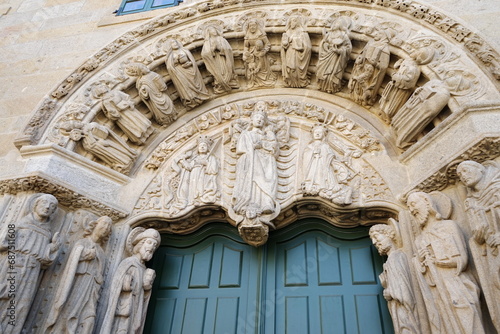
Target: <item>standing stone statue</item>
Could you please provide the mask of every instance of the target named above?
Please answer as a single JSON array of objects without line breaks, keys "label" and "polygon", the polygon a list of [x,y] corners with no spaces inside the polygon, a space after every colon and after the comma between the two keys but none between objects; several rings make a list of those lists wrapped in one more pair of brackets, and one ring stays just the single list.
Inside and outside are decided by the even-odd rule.
[{"label": "standing stone statue", "polygon": [[318,196],[329,199],[334,203],[341,205],[351,204],[352,200],[352,188],[346,183],[350,176],[350,172],[348,167],[338,159],[337,154],[330,145],[327,140],[327,136],[328,130],[324,124],[315,124],[312,129],[312,134],[313,140],[305,149],[303,157],[303,169],[305,173],[304,181],[302,183],[302,190],[305,195],[314,196]]},{"label": "standing stone statue", "polygon": [[111,130],[104,126],[94,122],[84,123],[77,121],[70,121],[61,125],[61,129],[69,133],[70,139],[76,142],[82,140],[82,144],[84,149],[109,166],[113,169],[126,174],[130,169],[137,155],[137,151],[129,147],[125,141]]},{"label": "standing stone statue", "polygon": [[155,250],[157,249],[160,243],[160,236],[159,232],[153,229],[145,229],[141,227],[136,227],[130,233],[127,239],[126,247],[131,256],[123,260],[118,267],[113,276],[108,305],[102,326],[100,332],[101,334],[142,333],[153,281],[155,276],[154,270],[146,268],[145,263],[151,259]]},{"label": "standing stone statue", "polygon": [[145,141],[147,140],[154,130],[150,120],[136,109],[133,101],[128,94],[118,90],[111,90],[105,83],[101,83],[94,86],[92,90],[94,98],[102,100],[102,110],[105,116],[109,119],[116,122],[119,128],[123,131],[130,141],[138,145],[144,145]]},{"label": "standing stone statue", "polygon": [[412,275],[406,254],[396,247],[396,234],[393,226],[382,224],[371,226],[369,233],[373,243],[382,256],[387,255],[387,259],[383,266],[383,271],[379,277],[382,285],[384,289],[383,294],[388,303],[388,307],[393,321],[394,329],[394,333],[401,334],[417,334],[421,333],[417,314],[416,301],[414,293],[415,289],[411,280]]},{"label": "standing stone statue", "polygon": [[[8,228],[13,231],[5,234],[0,244],[0,261],[2,269],[0,273],[0,304],[1,312],[0,333],[5,334],[16,334],[21,332],[31,306],[38,290],[39,278],[42,270],[50,266],[59,254],[60,241],[58,232],[52,234],[50,226],[53,216],[58,206],[57,198],[49,194],[37,194],[32,197],[28,214]],[[13,308],[13,314],[7,311]]]},{"label": "standing stone statue", "polygon": [[316,73],[318,80],[320,90],[329,93],[334,93],[339,92],[342,88],[342,77],[350,56],[352,49],[352,44],[349,35],[349,22],[343,18],[337,18],[332,24],[329,31],[323,30],[323,39],[320,45],[318,63]]},{"label": "standing stone statue", "polygon": [[215,93],[221,93],[228,92],[239,87],[234,69],[234,61],[232,48],[228,41],[223,36],[219,26],[211,25],[204,30],[204,37],[205,41],[202,48],[201,55],[207,69],[214,76],[214,82],[213,84]]},{"label": "standing stone statue", "polygon": [[392,75],[392,79],[385,87],[380,100],[380,109],[382,110],[384,117],[390,121],[395,114],[404,104],[407,101],[416,85],[421,73],[419,65],[427,64],[431,60],[435,50],[431,48],[421,48],[411,53],[410,58],[404,59],[400,59],[395,63],[394,68],[398,70]]},{"label": "standing stone statue", "polygon": [[462,232],[455,221],[448,219],[451,214],[452,206],[451,200],[444,193],[434,192],[429,194],[422,192],[416,192],[409,195],[407,204],[420,231],[415,240],[416,256],[415,260],[417,272],[424,276],[419,281],[423,289],[429,289],[440,315],[440,328],[433,328],[433,333],[466,334],[474,333],[480,334],[485,333],[481,317],[481,309],[479,301],[480,291],[471,273],[468,269],[468,256],[466,244]]},{"label": "standing stone statue", "polygon": [[166,63],[166,67],[171,79],[175,86],[182,102],[187,107],[192,109],[210,98],[208,91],[205,86],[203,79],[196,62],[193,56],[189,50],[183,47],[179,41],[172,39],[167,42],[168,51],[165,62]]},{"label": "standing stone statue", "polygon": [[245,64],[246,76],[248,80],[249,88],[256,87],[266,87],[273,86],[276,80],[276,75],[272,72],[270,60],[267,54],[271,48],[271,44],[268,39],[262,23],[260,20],[254,19],[250,19],[245,26],[244,49],[242,57]]},{"label": "standing stone statue", "polygon": [[72,249],[61,277],[62,279],[55,295],[53,306],[46,322],[44,333],[58,333],[91,334],[93,330],[96,316],[97,305],[101,290],[106,259],[102,246],[105,244],[111,232],[112,221],[109,217],[105,216],[88,223],[84,230],[84,238],[77,241]]},{"label": "standing stone statue", "polygon": [[418,136],[432,121],[447,104],[450,98],[450,93],[446,85],[442,81],[434,79],[427,82],[424,86],[417,88],[410,98],[397,113],[393,118],[391,124],[396,133],[396,143],[398,147],[405,148],[409,146],[416,140]]},{"label": "standing stone statue", "polygon": [[500,245],[500,168],[495,161],[487,161],[482,164],[472,161],[464,161],[457,166],[457,173],[461,181],[467,188],[467,197],[465,204],[467,215],[473,234],[469,244],[483,292],[493,323],[498,332],[500,332],[500,259],[499,251]]},{"label": "standing stone statue", "polygon": [[267,113],[261,110],[255,110],[252,114],[250,127],[242,131],[236,145],[236,153],[238,157],[236,169],[236,182],[233,194],[233,208],[236,213],[243,215],[248,211],[257,210],[264,214],[270,214],[275,212],[278,206],[276,198],[278,179],[276,158],[279,154],[279,145],[274,131],[269,125]]},{"label": "standing stone statue", "polygon": [[193,205],[198,206],[202,204],[213,203],[219,198],[220,194],[218,190],[217,177],[219,170],[219,163],[212,151],[214,143],[212,139],[206,136],[199,136],[197,143],[197,153],[189,151],[174,162],[172,168],[180,177],[178,188],[176,193],[177,199],[172,208],[173,212],[177,212],[185,208],[189,205]]},{"label": "standing stone statue", "polygon": [[177,118],[177,113],[171,100],[167,93],[167,85],[160,75],[148,69],[148,67],[141,63],[133,63],[126,66],[125,71],[129,76],[137,77],[136,85],[140,98],[152,113],[157,123],[164,126],[173,123]]},{"label": "standing stone statue", "polygon": [[352,71],[351,78],[348,84],[348,88],[354,101],[364,105],[372,105],[375,103],[379,89],[383,81],[390,60],[389,39],[387,33],[382,28],[377,28],[374,33],[374,38],[368,42],[356,60]]},{"label": "standing stone statue", "polygon": [[289,87],[298,88],[306,87],[310,83],[308,69],[311,57],[311,53],[312,47],[309,35],[305,29],[302,16],[291,16],[287,21],[285,34],[283,32],[281,46],[282,74],[285,82]]}]

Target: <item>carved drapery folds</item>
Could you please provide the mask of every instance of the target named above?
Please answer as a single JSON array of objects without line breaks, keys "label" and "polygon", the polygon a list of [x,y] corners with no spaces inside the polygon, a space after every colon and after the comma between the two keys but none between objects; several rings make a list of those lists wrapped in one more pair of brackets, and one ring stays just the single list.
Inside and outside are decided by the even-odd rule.
[{"label": "carved drapery folds", "polygon": [[112,221],[109,217],[104,216],[89,222],[83,226],[84,238],[77,241],[73,247],[66,261],[61,281],[56,292],[51,309],[44,326],[44,333],[76,333],[89,334],[93,331],[96,319],[97,307],[102,285],[104,281],[104,272],[106,265],[106,258],[103,248],[111,232]]},{"label": "carved drapery folds", "polygon": [[388,257],[383,266],[383,271],[379,276],[382,287],[384,288],[383,295],[387,301],[389,309],[393,322],[395,333],[417,334],[422,333],[420,326],[420,321],[418,317],[416,291],[417,290],[412,281],[412,273],[407,256],[400,247],[401,243],[401,237],[398,226],[399,222],[391,218],[388,225],[384,224],[375,225],[370,228],[369,235],[380,254]]},{"label": "carved drapery folds", "polygon": [[149,261],[160,244],[160,234],[155,229],[145,229],[141,227],[137,227],[132,230],[127,238],[126,249],[130,256],[124,259],[113,274],[112,282],[107,309],[100,331],[101,334],[116,333],[140,333],[142,332],[152,287],[156,275],[154,269],[146,268],[145,262]]},{"label": "carved drapery folds", "polygon": [[158,124],[165,126],[173,122],[177,119],[177,112],[174,107],[173,103],[166,91],[167,90],[167,86],[162,77],[158,74],[148,69],[148,67],[141,63],[132,63],[125,68],[125,72],[130,76],[137,77],[136,82],[136,87],[141,99],[152,113],[154,118]]},{"label": "carved drapery folds", "polygon": [[425,301],[431,333],[485,333],[483,326],[479,297],[480,291],[470,269],[466,242],[461,230],[456,222],[448,219],[452,212],[452,202],[447,196],[439,192],[428,193],[416,192],[408,196],[408,207],[413,216],[417,234],[415,241],[415,253],[414,262],[421,292]]},{"label": "carved drapery folds", "polygon": [[41,272],[52,264],[59,254],[61,243],[58,232],[52,233],[51,228],[51,221],[58,207],[58,200],[50,194],[37,194],[32,196],[28,204],[28,213],[18,221],[3,227],[0,249],[0,258],[1,266],[4,270],[0,274],[0,304],[3,310],[13,310],[13,312],[6,313],[1,317],[0,328],[2,333],[20,333],[26,320],[37,291]]},{"label": "carved drapery folds", "polygon": [[187,108],[193,108],[209,98],[209,95],[204,83],[203,79],[196,62],[191,52],[182,46],[181,42],[174,39],[167,40],[165,47],[168,50],[165,61],[167,70],[176,88],[182,102]]},{"label": "carved drapery folds", "polygon": [[[322,203],[333,208],[324,208],[323,215],[343,226],[357,226],[363,218],[359,208],[371,203],[392,202],[394,198],[382,178],[363,157],[365,153],[382,151],[382,147],[369,131],[347,117],[307,103],[297,103],[288,99],[284,101],[268,100],[249,101],[227,105],[207,115],[200,115],[164,141],[145,163],[150,169],[159,170],[136,204],[134,212],[139,215],[159,214],[167,220],[163,228],[172,233],[188,233],[211,219],[203,210],[213,214],[219,208],[226,212],[223,216],[237,226],[244,240],[250,244],[258,246],[266,242],[270,230],[289,223],[292,216],[282,210],[283,206],[289,208],[298,198],[308,203],[313,202]],[[193,222],[186,225],[178,219]],[[369,208],[365,215],[373,214]]]},{"label": "carved drapery folds", "polygon": [[500,328],[500,307],[498,303],[500,296],[500,258],[498,251],[500,243],[500,167],[493,161],[487,161],[482,164],[469,160],[458,164],[457,173],[461,181],[467,187],[467,198],[464,203],[469,224],[472,231],[472,236],[469,240],[469,244],[483,292],[494,325],[498,332]]}]

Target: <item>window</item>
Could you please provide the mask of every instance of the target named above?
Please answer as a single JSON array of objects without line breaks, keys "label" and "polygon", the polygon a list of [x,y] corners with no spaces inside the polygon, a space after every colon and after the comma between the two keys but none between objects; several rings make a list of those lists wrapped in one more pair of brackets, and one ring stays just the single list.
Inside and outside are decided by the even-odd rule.
[{"label": "window", "polygon": [[152,10],[162,8],[177,6],[183,0],[124,0],[118,11],[117,15],[122,15]]}]

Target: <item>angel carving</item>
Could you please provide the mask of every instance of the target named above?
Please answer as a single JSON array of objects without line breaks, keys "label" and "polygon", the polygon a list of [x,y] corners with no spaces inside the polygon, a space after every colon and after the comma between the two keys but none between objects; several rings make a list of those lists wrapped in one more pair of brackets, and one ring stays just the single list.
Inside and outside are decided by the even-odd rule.
[{"label": "angel carving", "polygon": [[345,162],[346,158],[351,154],[348,153],[341,157],[337,153],[327,141],[327,136],[328,130],[324,124],[315,124],[311,131],[313,139],[306,148],[303,156],[304,160],[303,166],[305,173],[304,181],[302,183],[302,191],[305,196],[319,196],[328,199],[336,204],[343,205],[347,205],[352,203],[352,187],[348,185],[348,182],[353,176],[351,169]]}]

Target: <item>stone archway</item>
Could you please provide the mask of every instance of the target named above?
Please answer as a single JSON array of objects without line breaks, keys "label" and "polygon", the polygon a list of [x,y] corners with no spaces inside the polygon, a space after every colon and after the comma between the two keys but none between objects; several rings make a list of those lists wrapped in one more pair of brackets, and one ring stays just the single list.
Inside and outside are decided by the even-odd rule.
[{"label": "stone archway", "polygon": [[[398,201],[413,190],[437,191],[454,184],[457,163],[471,158],[480,162],[498,157],[498,55],[472,31],[435,9],[413,2],[317,1],[313,3],[293,2],[277,5],[271,1],[225,2],[204,2],[191,5],[154,19],[119,38],[89,59],[44,99],[17,141],[23,157],[30,160],[22,177],[1,181],[1,193],[15,195],[7,200],[18,208],[7,216],[15,221],[29,193],[37,191],[55,194],[62,207],[61,230],[82,235],[82,229],[71,230],[69,220],[85,220],[73,212],[80,208],[87,216],[111,215],[116,228],[106,254],[110,262],[103,298],[109,294],[111,276],[124,255],[123,248],[131,226],[148,226],[167,233],[188,233],[211,221],[226,221],[238,227],[245,241],[256,246],[265,243],[269,231],[286,225],[302,217],[320,217],[342,228],[380,223],[396,217],[405,207]],[[402,224],[401,239],[405,253],[412,254],[413,232],[408,224]],[[245,136],[256,139],[260,168],[249,162],[256,154],[243,150]],[[41,283],[56,287],[59,272],[54,268]],[[32,310],[40,310],[43,303],[51,304],[53,296],[39,295]],[[264,126],[250,125],[256,113],[267,119]],[[415,75],[404,86],[398,77],[405,72]],[[105,314],[106,299],[99,310],[98,329]],[[344,50],[342,57],[333,53],[327,43]],[[244,194],[244,176],[255,189]],[[328,62],[333,56],[344,59],[342,64]],[[43,311],[28,326],[39,324]],[[204,153],[196,147],[199,142],[207,147]],[[217,60],[223,49],[226,62]],[[318,138],[314,139],[311,129],[318,129]],[[252,134],[252,126],[263,133]],[[421,318],[426,316],[420,304]]]}]

